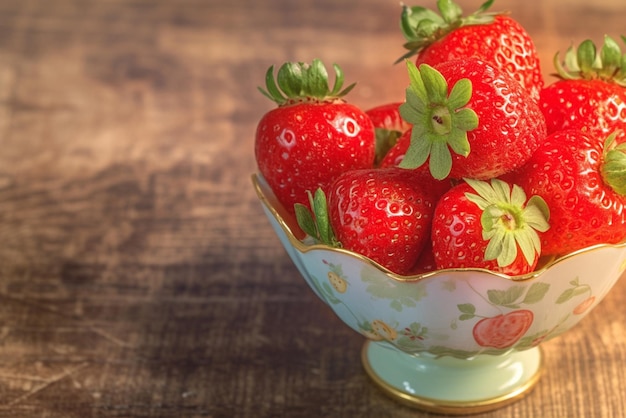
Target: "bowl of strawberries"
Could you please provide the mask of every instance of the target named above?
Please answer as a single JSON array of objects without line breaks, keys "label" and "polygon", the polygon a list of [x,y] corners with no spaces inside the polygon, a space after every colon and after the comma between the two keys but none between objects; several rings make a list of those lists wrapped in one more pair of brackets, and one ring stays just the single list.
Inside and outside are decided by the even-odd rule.
[{"label": "bowl of strawberries", "polygon": [[318,58],[309,64],[288,62],[278,69],[268,68],[263,94],[278,104],[261,118],[256,131],[255,154],[259,172],[251,179],[270,224],[307,284],[346,325],[366,338],[360,357],[366,372],[378,387],[400,402],[429,411],[458,414],[487,411],[515,401],[529,392],[542,374],[541,343],[570,330],[602,300],[626,269],[626,62],[618,44],[609,36],[598,51],[591,40],[569,50],[563,64],[555,57],[558,80],[545,84],[531,38],[510,15],[488,12],[489,0],[475,13],[465,17],[453,2],[439,2],[441,15],[421,7],[403,7],[401,25],[409,52],[403,57],[409,80],[404,101],[363,110],[345,100],[355,84],[344,88],[341,67],[334,65],[335,81],[331,88],[326,67]]}]

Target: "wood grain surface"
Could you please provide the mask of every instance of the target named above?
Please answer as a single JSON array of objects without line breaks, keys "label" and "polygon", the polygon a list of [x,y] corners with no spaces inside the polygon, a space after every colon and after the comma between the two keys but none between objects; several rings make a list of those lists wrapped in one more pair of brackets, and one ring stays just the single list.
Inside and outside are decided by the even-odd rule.
[{"label": "wood grain surface", "polygon": [[[358,355],[364,339],[343,325],[309,290],[273,234],[251,187],[250,174],[256,171],[252,148],[256,121],[273,106],[257,90],[269,65],[317,58],[342,65],[348,79],[359,83],[349,100],[364,108],[403,97],[407,79],[403,67],[392,64],[404,51],[398,25],[400,10],[397,0],[176,0],[1,0],[0,5],[0,387],[0,417],[82,418],[89,417],[290,417],[418,417],[431,415],[397,404],[375,388],[363,371]],[[621,280],[601,304],[573,330],[543,345],[547,370],[534,391],[521,401],[483,417],[626,417],[626,280]],[[626,4],[621,0],[546,0],[539,2],[513,0],[496,2],[495,9],[508,8],[534,37],[548,78],[553,53],[588,37],[600,41],[605,33],[618,37],[623,29]],[[465,1],[462,6],[470,11],[483,1]],[[434,0],[414,3],[432,7]]]}]

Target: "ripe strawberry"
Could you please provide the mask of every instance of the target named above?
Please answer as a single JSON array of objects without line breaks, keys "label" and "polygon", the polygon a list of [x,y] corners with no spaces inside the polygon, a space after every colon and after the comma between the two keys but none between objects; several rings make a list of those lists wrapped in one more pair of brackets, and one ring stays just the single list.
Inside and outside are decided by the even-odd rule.
[{"label": "ripe strawberry", "polygon": [[548,230],[549,210],[542,198],[535,196],[527,199],[525,192],[517,185],[512,186],[502,180],[494,179],[489,182],[467,179],[443,195],[437,204],[433,218],[432,233],[433,252],[438,269],[451,268],[483,268],[511,275],[525,274],[533,270],[541,253],[541,248],[539,232]]},{"label": "ripe strawberry", "polygon": [[395,273],[404,274],[409,272],[418,259],[430,236],[431,223],[435,202],[429,193],[424,191],[411,171],[393,167],[391,168],[352,170],[339,175],[329,189],[326,209],[323,196],[317,191],[314,197],[313,217],[303,205],[296,205],[296,215],[301,228],[310,235],[325,243],[347,249],[368,257]]},{"label": "ripe strawberry", "polygon": [[487,1],[474,13],[464,17],[462,9],[452,1],[437,1],[440,14],[432,10],[420,6],[412,7],[404,6],[401,17],[401,29],[407,41],[404,46],[409,51],[401,59],[417,55],[416,62],[418,66],[424,63],[434,66],[446,61],[476,57],[488,62],[515,79],[526,89],[534,100],[538,100],[540,91],[544,84],[537,50],[530,36],[520,23],[504,13],[486,12],[494,0]]},{"label": "ripe strawberry", "polygon": [[597,52],[595,44],[590,40],[583,41],[577,49],[571,48],[566,52],[565,63],[559,63],[558,52],[554,59],[558,80],[541,91],[540,105],[546,119],[548,134],[565,129],[585,129],[602,141],[610,134],[619,129],[618,140],[626,137],[626,54],[622,55],[619,45],[611,38],[606,36],[601,50]]},{"label": "ripe strawberry", "polygon": [[543,197],[551,210],[551,229],[542,235],[542,246],[544,254],[565,254],[592,245],[602,243],[616,243],[626,239],[626,141],[618,145],[612,135],[603,143],[590,135],[577,130],[565,130],[549,135],[527,164],[518,171],[516,181],[529,193]]},{"label": "ripe strawberry", "polygon": [[335,80],[333,88],[329,89],[327,72],[321,61],[315,59],[310,65],[302,63],[286,63],[278,69],[276,85],[273,74],[273,66],[266,73],[266,90],[258,89],[266,96],[277,103],[278,107],[266,113],[257,126],[255,145],[255,155],[259,170],[279,200],[288,211],[294,212],[293,206],[296,202],[307,204],[307,190],[325,189],[339,173],[352,169],[371,167],[374,161],[375,144],[374,129],[371,120],[361,109],[348,103],[342,98],[353,88],[354,83],[341,91],[344,78],[341,69],[335,64]]},{"label": "ripe strawberry", "polygon": [[409,273],[411,275],[415,275],[428,273],[436,270],[436,264],[433,253],[432,248],[432,242],[429,240],[426,245],[423,249],[416,263],[411,269]]},{"label": "ripe strawberry", "polygon": [[424,63],[418,69],[412,62],[407,61],[411,86],[406,91],[406,102],[399,108],[403,118],[413,124],[411,144],[401,164],[402,168],[415,168],[429,160],[430,171],[435,178],[442,179],[448,176],[459,179],[466,177],[484,180],[499,176],[521,166],[527,161],[546,135],[545,121],[538,105],[516,81],[487,62],[474,58],[450,61],[432,67]]},{"label": "ripe strawberry", "polygon": [[390,102],[366,110],[366,113],[371,119],[375,129],[376,139],[376,160],[375,165],[378,166],[380,162],[391,148],[395,145],[401,135],[412,127],[404,120],[399,113],[399,106],[403,103],[399,102]]}]

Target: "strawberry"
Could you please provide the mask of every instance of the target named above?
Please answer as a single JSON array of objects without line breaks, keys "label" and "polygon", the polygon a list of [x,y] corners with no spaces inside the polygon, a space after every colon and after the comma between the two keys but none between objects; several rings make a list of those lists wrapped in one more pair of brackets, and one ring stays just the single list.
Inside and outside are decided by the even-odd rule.
[{"label": "strawberry", "polygon": [[585,129],[602,141],[610,134],[619,129],[618,140],[626,137],[626,54],[622,55],[622,51],[616,41],[606,35],[601,51],[597,51],[595,44],[590,40],[583,41],[577,49],[571,48],[566,52],[565,63],[559,63],[558,52],[554,58],[558,80],[541,91],[540,105],[546,119],[548,134],[565,129]]},{"label": "strawberry", "polygon": [[417,55],[415,62],[418,66],[423,63],[435,66],[446,61],[476,57],[488,62],[518,81],[534,100],[538,101],[540,92],[544,84],[538,53],[531,37],[520,23],[504,13],[487,12],[494,0],[487,1],[474,13],[464,17],[460,6],[450,0],[444,1],[437,2],[440,14],[432,10],[419,6],[413,7],[404,6],[401,16],[401,29],[407,41],[404,46],[408,51],[401,59]]},{"label": "strawberry", "polygon": [[465,179],[465,182],[458,184],[444,194],[437,204],[434,213],[432,229],[432,242],[434,258],[438,269],[451,268],[483,268],[510,275],[526,274],[534,269],[541,253],[540,233],[548,230],[549,210],[543,199],[537,196],[527,199],[526,194],[520,186],[510,184],[498,179],[493,179],[489,182]]},{"label": "strawberry", "polygon": [[338,176],[329,189],[327,202],[319,189],[312,198],[313,216],[309,213],[304,205],[296,205],[296,215],[301,228],[311,236],[322,242],[356,252],[373,260],[394,273],[405,274],[409,272],[418,259],[430,236],[431,223],[435,202],[430,193],[423,190],[419,182],[410,170],[393,167],[389,168],[353,170],[345,172]]},{"label": "strawberry", "polygon": [[564,254],[599,243],[617,243],[626,239],[626,141],[619,144],[615,141],[615,135],[610,135],[604,143],[587,133],[577,130],[564,130],[549,135],[527,164],[516,173],[516,180],[527,192],[543,197],[551,211],[551,228],[542,236],[542,246],[544,254]]},{"label": "strawberry", "polygon": [[366,110],[366,113],[371,119],[375,129],[376,139],[376,160],[375,165],[379,165],[380,162],[391,148],[395,145],[399,137],[412,126],[402,119],[399,109],[401,102],[389,102]]},{"label": "strawberry", "polygon": [[375,143],[374,130],[371,120],[363,110],[347,102],[342,98],[354,87],[354,83],[342,90],[344,76],[339,66],[335,65],[335,80],[333,88],[329,88],[327,71],[320,60],[314,60],[310,65],[302,63],[286,63],[279,68],[275,82],[272,67],[266,72],[266,90],[258,89],[267,97],[277,103],[278,107],[267,112],[258,123],[255,141],[255,156],[259,170],[279,200],[288,211],[294,214],[294,203],[308,204],[307,190],[325,189],[342,172],[353,169],[371,167],[374,161]]},{"label": "strawberry", "polygon": [[527,161],[546,135],[545,120],[538,105],[515,80],[483,60],[469,58],[464,60],[449,61],[433,67],[423,63],[418,69],[412,62],[407,61],[410,83],[406,91],[406,101],[399,109],[403,118],[413,125],[411,143],[400,166],[404,168],[415,168],[429,160],[430,171],[435,178],[442,179],[448,176],[458,179],[466,177],[484,180],[499,176],[521,166]]},{"label": "strawberry", "polygon": [[436,270],[436,265],[432,248],[432,242],[429,240],[426,245],[423,249],[416,263],[412,268],[409,274],[411,275],[415,275],[428,273]]}]

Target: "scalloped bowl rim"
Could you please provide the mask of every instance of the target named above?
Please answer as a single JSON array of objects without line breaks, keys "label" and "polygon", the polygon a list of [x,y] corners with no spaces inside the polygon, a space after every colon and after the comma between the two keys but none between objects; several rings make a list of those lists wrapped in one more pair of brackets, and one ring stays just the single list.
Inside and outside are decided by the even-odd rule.
[{"label": "scalloped bowl rim", "polygon": [[598,244],[586,247],[561,256],[548,258],[540,268],[524,275],[512,276],[482,268],[455,268],[434,270],[429,272],[412,275],[400,275],[391,271],[375,261],[365,256],[350,250],[332,247],[324,244],[308,244],[303,242],[295,236],[289,224],[270,201],[272,197],[276,205],[280,205],[275,196],[263,178],[261,174],[256,173],[251,176],[254,187],[258,197],[262,203],[269,211],[275,219],[285,234],[290,244],[298,251],[303,254],[312,251],[321,250],[344,254],[349,257],[371,265],[390,278],[399,282],[416,282],[442,274],[452,272],[475,272],[515,282],[528,281],[538,278],[554,266],[568,259],[583,253],[591,252],[601,248],[621,248],[626,247],[626,241],[616,244]]}]

